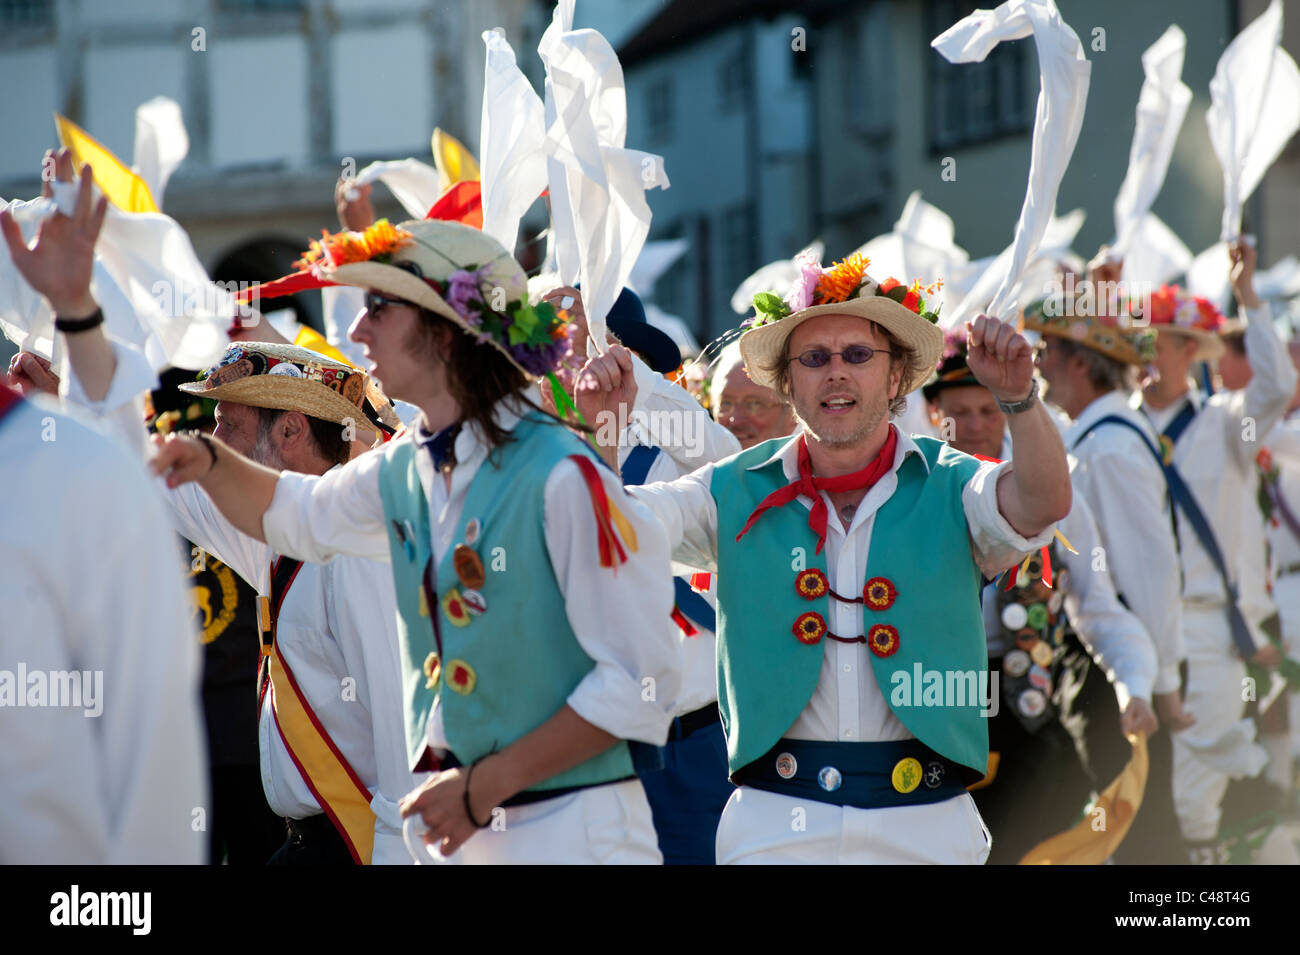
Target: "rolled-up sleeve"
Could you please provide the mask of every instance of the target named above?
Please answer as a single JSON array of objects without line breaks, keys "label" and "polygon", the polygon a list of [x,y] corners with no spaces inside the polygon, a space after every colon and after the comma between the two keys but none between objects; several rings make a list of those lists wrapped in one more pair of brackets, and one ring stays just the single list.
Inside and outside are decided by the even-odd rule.
[{"label": "rolled-up sleeve", "polygon": [[671,618],[673,595],[668,547],[663,529],[647,509],[626,495],[615,476],[601,468],[601,478],[610,501],[621,511],[636,533],[635,550],[619,531],[629,559],[617,568],[601,567],[596,523],[591,498],[576,464],[567,460],[557,465],[548,478],[545,494],[545,537],[556,580],[565,597],[568,621],[580,645],[596,665],[570,694],[567,704],[585,720],[616,737],[661,745],[665,740],[681,683],[681,651]]},{"label": "rolled-up sleeve", "polygon": [[387,561],[390,557],[383,507],[379,494],[379,471],[383,455],[372,451],[320,477],[287,472],[281,472],[271,504],[263,516],[263,533],[268,544],[278,553],[309,562],[323,563],[340,554]]},{"label": "rolled-up sleeve", "polygon": [[991,578],[1022,560],[1025,556],[1050,543],[1054,536],[1056,525],[1052,524],[1033,536],[1027,538],[1019,534],[1000,512],[997,497],[998,480],[1012,462],[1003,462],[998,464],[986,463],[981,466],[963,489],[962,501],[971,541],[972,552],[984,576]]}]

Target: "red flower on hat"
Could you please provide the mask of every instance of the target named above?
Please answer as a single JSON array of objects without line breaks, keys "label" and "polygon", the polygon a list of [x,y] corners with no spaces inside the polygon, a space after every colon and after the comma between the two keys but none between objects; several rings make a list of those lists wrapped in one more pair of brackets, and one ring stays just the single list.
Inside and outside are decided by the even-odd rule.
[{"label": "red flower on hat", "polygon": [[899,644],[899,636],[896,627],[884,624],[878,624],[871,627],[867,635],[867,641],[871,650],[876,656],[884,658],[893,654],[897,651]]},{"label": "red flower on hat", "polygon": [[827,631],[827,626],[823,617],[815,612],[805,612],[795,622],[792,629],[795,636],[804,644],[811,645],[818,643]]},{"label": "red flower on hat", "polygon": [[802,571],[796,577],[795,586],[796,592],[805,599],[813,600],[825,596],[829,589],[827,577],[821,570],[813,568]]},{"label": "red flower on hat", "polygon": [[879,294],[885,294],[900,286],[903,283],[891,276],[879,285]]},{"label": "red flower on hat", "polygon": [[863,594],[866,605],[875,610],[885,610],[893,605],[898,594],[897,589],[888,578],[878,576],[870,579],[865,584]]}]

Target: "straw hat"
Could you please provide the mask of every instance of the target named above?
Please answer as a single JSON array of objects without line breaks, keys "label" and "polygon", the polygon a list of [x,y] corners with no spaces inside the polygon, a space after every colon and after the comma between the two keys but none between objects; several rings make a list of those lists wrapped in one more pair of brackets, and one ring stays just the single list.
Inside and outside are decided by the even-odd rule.
[{"label": "straw hat", "polygon": [[214,400],[278,410],[297,411],[322,420],[345,425],[350,423],[362,429],[375,430],[366,408],[366,398],[378,396],[386,407],[387,401],[365,372],[299,346],[258,342],[239,342],[229,345],[221,362],[206,371],[200,381],[178,385],[179,390]]},{"label": "straw hat", "polygon": [[1121,325],[1117,318],[1092,315],[1065,315],[1063,309],[1055,309],[1056,314],[1047,314],[1044,302],[1037,302],[1025,308],[1023,315],[1023,325],[1026,330],[1069,340],[1125,364],[1138,366],[1150,363],[1154,357],[1155,334],[1147,327],[1134,327],[1130,324]]},{"label": "straw hat", "polygon": [[1178,286],[1165,285],[1151,295],[1150,327],[1159,334],[1189,338],[1199,343],[1195,361],[1211,361],[1221,357],[1225,347],[1220,335],[1228,323],[1218,308],[1207,299],[1191,295]]},{"label": "straw hat", "polygon": [[548,303],[529,305],[525,272],[510,253],[484,232],[457,222],[434,220],[413,220],[394,226],[382,219],[363,232],[328,233],[296,264],[328,282],[375,290],[417,305],[456,323],[463,331],[496,348],[529,378],[538,378],[553,370],[569,348],[566,325]]},{"label": "straw hat", "polygon": [[937,324],[938,312],[928,310],[918,282],[908,287],[891,278],[882,285],[865,274],[870,259],[856,254],[824,270],[812,256],[802,254],[796,259],[802,273],[783,300],[773,292],[758,293],[754,298],[756,313],[739,341],[748,376],[756,384],[775,389],[777,378],[766,370],[784,358],[789,336],[805,321],[823,315],[851,315],[873,321],[913,351],[914,359],[903,374],[898,395],[911,393],[931,375],[943,350],[943,333]]}]

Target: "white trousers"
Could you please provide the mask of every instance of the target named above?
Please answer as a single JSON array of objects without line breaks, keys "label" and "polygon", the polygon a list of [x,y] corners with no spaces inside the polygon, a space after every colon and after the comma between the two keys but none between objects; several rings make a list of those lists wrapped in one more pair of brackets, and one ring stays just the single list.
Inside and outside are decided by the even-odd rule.
[{"label": "white trousers", "polygon": [[736,789],[724,809],[716,838],[717,863],[731,864],[984,864],[991,850],[991,837],[968,792],[942,802],[912,806],[871,809],[835,806],[743,786]]},{"label": "white trousers", "polygon": [[[1242,726],[1245,706],[1243,695],[1244,664],[1232,651],[1233,644],[1226,614],[1223,610],[1183,605],[1183,624],[1188,656],[1185,706],[1195,716],[1195,725],[1173,735],[1173,789],[1174,805],[1183,838],[1192,842],[1218,838],[1222,801],[1230,779],[1256,774],[1266,758],[1262,750],[1253,743],[1253,727]],[[1224,745],[1236,733],[1237,742]]]},{"label": "white trousers", "polygon": [[456,853],[445,859],[431,849],[432,861],[446,865],[662,864],[651,812],[642,784],[636,779],[614,784],[586,788],[567,795],[524,806],[507,808],[494,819],[493,827],[476,832]]}]

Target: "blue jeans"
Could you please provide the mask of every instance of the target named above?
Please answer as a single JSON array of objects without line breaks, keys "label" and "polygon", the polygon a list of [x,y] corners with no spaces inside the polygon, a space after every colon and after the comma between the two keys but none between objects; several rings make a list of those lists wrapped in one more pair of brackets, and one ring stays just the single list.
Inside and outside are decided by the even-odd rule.
[{"label": "blue jeans", "polygon": [[667,865],[715,865],[715,838],[722,810],[735,788],[728,778],[726,742],[720,721],[700,729],[685,738],[668,742],[663,749],[664,768],[642,773],[640,777],[651,807],[660,850]]}]

